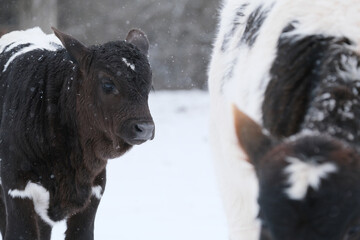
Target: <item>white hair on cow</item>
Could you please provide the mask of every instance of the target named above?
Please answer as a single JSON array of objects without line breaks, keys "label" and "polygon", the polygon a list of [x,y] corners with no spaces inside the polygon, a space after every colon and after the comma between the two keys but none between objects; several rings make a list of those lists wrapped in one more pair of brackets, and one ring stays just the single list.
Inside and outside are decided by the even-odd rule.
[{"label": "white hair on cow", "polygon": [[10,51],[17,47],[22,45],[29,44],[28,46],[22,48],[12,55],[8,60],[4,66],[3,72],[5,72],[12,61],[19,56],[25,53],[38,49],[44,50],[55,51],[62,47],[62,44],[58,38],[53,34],[46,34],[38,27],[33,28],[22,31],[14,31],[4,35],[0,39],[0,53],[2,54]]},{"label": "white hair on cow", "polygon": [[93,196],[98,199],[100,200],[102,197],[102,190],[103,190],[101,186],[97,185],[97,186],[92,187],[92,196]]},{"label": "white hair on cow", "polygon": [[135,70],[135,65],[131,63],[129,63],[127,59],[123,57],[122,60],[127,66],[128,67],[132,69],[134,72]]},{"label": "white hair on cow", "polygon": [[284,11],[280,14],[288,16],[286,18],[296,19],[298,23],[295,30],[288,33],[287,36],[290,37],[296,35],[300,36],[318,34],[316,35],[332,36],[341,38],[345,37],[358,43],[360,35],[360,31],[359,27],[360,21],[359,13],[360,9],[360,5],[355,0],[319,0],[315,1],[309,0],[297,0],[293,1],[283,0],[278,0],[279,11],[281,9]]},{"label": "white hair on cow", "polygon": [[56,222],[51,219],[48,215],[50,196],[49,192],[42,186],[36,183],[33,183],[29,181],[26,186],[24,190],[14,189],[9,189],[8,194],[13,198],[19,198],[23,199],[27,198],[33,201],[35,212],[40,216],[42,220],[51,226],[53,226]]},{"label": "white hair on cow", "polygon": [[307,191],[309,187],[313,188],[314,190],[318,190],[320,186],[321,179],[326,179],[329,174],[337,172],[337,166],[333,163],[323,163],[319,164],[314,161],[304,161],[300,159],[293,157],[287,157],[286,160],[290,164],[283,170],[288,176],[287,182],[289,186],[285,191],[289,198],[295,200],[301,200],[305,198]]}]

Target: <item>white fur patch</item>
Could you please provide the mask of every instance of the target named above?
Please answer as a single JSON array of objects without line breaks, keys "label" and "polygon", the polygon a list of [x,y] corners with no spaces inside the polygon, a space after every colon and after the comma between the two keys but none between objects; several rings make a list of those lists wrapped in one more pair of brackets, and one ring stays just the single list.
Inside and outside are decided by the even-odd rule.
[{"label": "white fur patch", "polygon": [[130,67],[134,72],[135,70],[135,65],[128,62],[129,61],[125,58],[122,58],[122,61],[128,66],[126,67]]},{"label": "white fur patch", "polygon": [[337,166],[333,163],[328,163],[318,164],[314,162],[306,162],[294,157],[289,157],[285,159],[290,163],[285,169],[284,172],[289,175],[288,182],[290,186],[285,191],[289,198],[295,200],[302,200],[306,195],[308,188],[311,187],[315,190],[319,190],[321,179],[325,179],[329,174],[337,172]]},{"label": "white fur patch", "polygon": [[92,196],[93,196],[100,200],[102,197],[102,187],[98,185],[99,186],[96,186],[92,187]]},{"label": "white fur patch", "polygon": [[49,192],[42,186],[38,184],[29,181],[26,186],[24,190],[12,189],[14,190],[9,190],[8,193],[12,198],[20,198],[24,199],[27,198],[33,201],[35,212],[40,216],[43,221],[47,223],[51,226],[52,226],[56,223],[48,217],[48,212],[50,196]]},{"label": "white fur patch", "polygon": [[38,26],[34,28],[22,31],[14,31],[4,35],[0,39],[0,53],[7,52],[21,45],[26,44],[30,44],[29,46],[22,48],[17,52],[10,57],[7,62],[4,66],[3,72],[5,72],[12,61],[17,57],[25,53],[35,50],[39,49],[44,50],[55,51],[59,49],[62,45],[59,39],[53,34],[46,35]]}]

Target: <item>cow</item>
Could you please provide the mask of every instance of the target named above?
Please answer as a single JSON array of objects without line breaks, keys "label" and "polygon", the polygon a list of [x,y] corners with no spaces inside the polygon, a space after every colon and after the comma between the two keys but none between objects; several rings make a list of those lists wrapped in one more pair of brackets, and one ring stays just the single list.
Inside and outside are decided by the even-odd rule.
[{"label": "cow", "polygon": [[152,73],[148,59],[149,42],[144,32],[136,29],[131,30],[124,41],[118,40],[88,47],[73,37],[53,28],[54,34],[46,35],[39,27],[22,31],[15,31],[4,35],[0,40],[0,120],[1,195],[0,208],[0,229],[4,240],[27,239],[50,240],[52,226],[63,219],[67,221],[66,239],[87,240],[94,238],[93,234],[95,214],[105,188],[107,161],[122,155],[134,146],[145,142],[154,138],[155,127],[148,105],[148,96],[152,86]]},{"label": "cow", "polygon": [[306,239],[329,240],[360,239],[360,95],[360,2],[352,0],[228,0],[223,3],[218,31],[209,68],[209,89],[211,101],[211,142],[231,240],[302,240]]}]

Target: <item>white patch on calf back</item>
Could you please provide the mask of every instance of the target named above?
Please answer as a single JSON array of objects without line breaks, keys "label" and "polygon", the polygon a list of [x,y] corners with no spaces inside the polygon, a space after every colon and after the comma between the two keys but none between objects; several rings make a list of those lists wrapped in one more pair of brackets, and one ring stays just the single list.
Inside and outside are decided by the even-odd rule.
[{"label": "white patch on calf back", "polygon": [[285,173],[289,175],[288,180],[289,188],[286,189],[285,192],[289,197],[290,199],[297,200],[302,200],[306,195],[308,188],[311,187],[315,190],[319,189],[321,179],[325,179],[329,174],[337,171],[337,166],[333,163],[324,163],[320,164],[313,162],[306,162],[294,157],[287,157],[286,160],[290,163],[284,170]]},{"label": "white patch on calf back", "polygon": [[100,200],[102,197],[102,187],[98,185],[99,186],[96,186],[92,187],[92,196],[93,196]]},{"label": "white patch on calf back", "polygon": [[0,39],[0,54],[10,51],[15,48],[21,45],[26,44],[30,44],[29,46],[21,48],[18,52],[14,53],[8,60],[4,66],[3,72],[5,72],[10,63],[17,57],[23,54],[37,49],[44,50],[55,51],[62,47],[62,44],[58,38],[53,34],[46,35],[39,27],[35,27],[27,30],[21,31],[14,31],[4,35]]},{"label": "white patch on calf back", "polygon": [[56,223],[48,217],[48,210],[49,206],[50,196],[49,192],[42,186],[38,184],[29,181],[26,186],[24,190],[12,189],[14,190],[9,190],[8,193],[12,198],[20,198],[24,199],[27,198],[33,201],[35,212],[40,216],[43,221],[47,223],[51,226],[52,226]]},{"label": "white patch on calf back", "polygon": [[135,70],[135,65],[128,62],[129,61],[125,58],[122,58],[122,61],[128,66],[126,67],[130,67],[134,72]]}]

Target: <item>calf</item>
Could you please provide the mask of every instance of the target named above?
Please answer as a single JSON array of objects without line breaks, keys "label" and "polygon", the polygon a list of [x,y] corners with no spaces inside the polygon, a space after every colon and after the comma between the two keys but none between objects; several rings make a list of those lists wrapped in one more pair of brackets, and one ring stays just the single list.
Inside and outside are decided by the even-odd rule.
[{"label": "calf", "polygon": [[221,14],[221,20],[209,72],[209,86],[211,97],[212,119],[212,141],[219,178],[229,225],[230,238],[234,240],[247,239],[278,240],[323,239],[331,240],[360,239],[360,121],[360,27],[360,2],[352,0],[263,0],[245,1],[227,0],[224,4]]},{"label": "calf", "polygon": [[56,222],[67,219],[66,239],[93,239],[94,220],[97,208],[104,191],[106,178],[105,171],[107,159],[121,156],[134,145],[140,144],[154,137],[154,124],[148,108],[148,95],[152,84],[150,67],[147,56],[149,44],[146,35],[138,29],[130,31],[125,41],[118,40],[95,46],[87,47],[74,38],[53,28],[58,39],[53,35],[46,35],[38,28],[22,31],[17,31],[4,35],[0,40],[0,101],[2,109],[0,116],[1,199],[0,208],[0,229],[5,240],[22,239],[50,239],[51,228]]}]

